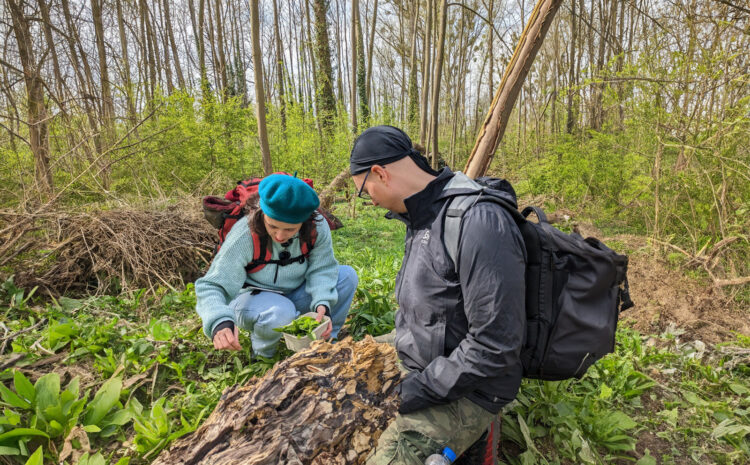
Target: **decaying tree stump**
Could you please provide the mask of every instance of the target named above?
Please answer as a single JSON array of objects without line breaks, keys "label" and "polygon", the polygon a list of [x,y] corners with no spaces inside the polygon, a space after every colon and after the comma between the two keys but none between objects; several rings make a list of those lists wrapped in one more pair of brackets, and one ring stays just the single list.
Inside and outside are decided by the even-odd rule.
[{"label": "decaying tree stump", "polygon": [[381,433],[396,414],[398,403],[395,388],[401,376],[394,347],[377,343],[369,336],[359,343],[349,339],[333,344],[322,341],[314,342],[311,347],[279,363],[263,377],[241,387],[237,386],[225,390],[215,410],[198,430],[182,438],[157,458],[153,465],[264,464],[362,464]]}]

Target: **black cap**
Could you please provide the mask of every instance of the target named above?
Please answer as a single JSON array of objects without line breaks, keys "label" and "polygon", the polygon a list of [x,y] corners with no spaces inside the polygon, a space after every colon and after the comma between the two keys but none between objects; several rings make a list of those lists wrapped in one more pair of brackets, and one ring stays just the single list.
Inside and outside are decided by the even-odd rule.
[{"label": "black cap", "polygon": [[362,132],[355,141],[350,157],[350,173],[354,175],[362,173],[370,169],[374,165],[385,165],[395,162],[408,156],[412,158],[421,169],[433,175],[437,174],[430,166],[426,158],[413,148],[411,139],[405,132],[398,128],[387,125],[382,125],[369,128]]}]

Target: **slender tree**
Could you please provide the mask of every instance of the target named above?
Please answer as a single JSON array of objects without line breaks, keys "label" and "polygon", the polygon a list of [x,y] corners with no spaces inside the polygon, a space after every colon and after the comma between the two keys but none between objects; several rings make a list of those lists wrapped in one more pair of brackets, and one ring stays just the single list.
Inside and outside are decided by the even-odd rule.
[{"label": "slender tree", "polygon": [[[169,43],[169,47],[171,47],[172,53],[171,55],[174,62],[174,66],[176,74],[178,85],[180,89],[185,89],[186,85],[182,70],[176,41],[175,41],[173,24],[171,19],[170,6],[169,0],[163,0],[163,7],[165,18],[165,25]],[[115,0],[119,3],[120,0]]]},{"label": "slender tree", "polygon": [[375,39],[375,32],[378,15],[378,0],[374,0],[373,7],[373,11],[371,16],[372,20],[370,27],[370,31],[368,43],[367,62],[367,73],[366,75],[367,79],[366,92],[368,103],[371,98],[372,71],[373,61],[373,55]]},{"label": "slender tree", "polygon": [[334,119],[336,115],[336,103],[333,91],[332,67],[331,63],[329,37],[328,33],[327,16],[329,0],[314,0],[313,5],[315,20],[315,29],[316,37],[315,50],[316,60],[318,64],[318,87],[316,94],[318,116],[323,130],[330,135],[333,129]]},{"label": "slender tree", "polygon": [[262,53],[260,39],[259,0],[250,0],[252,48],[256,101],[256,113],[259,143],[261,152],[264,172],[266,176],[273,172],[269,145],[266,126],[265,94],[263,84]]},{"label": "slender tree", "polygon": [[222,3],[222,0],[215,0],[215,26],[214,28],[216,32],[216,48],[218,52],[218,67],[217,72],[220,78],[223,99],[226,100],[226,90],[228,85],[227,68],[227,63],[225,51],[224,30],[224,20],[221,7]]},{"label": "slender tree", "polygon": [[576,59],[577,39],[576,8],[577,0],[571,0],[571,15],[570,24],[571,34],[569,60],[569,76],[567,102],[567,107],[566,130],[569,134],[572,134],[575,126],[573,111],[573,103],[575,95],[575,88],[576,84],[575,79]]},{"label": "slender tree", "polygon": [[407,124],[410,133],[414,133],[418,127],[419,103],[419,96],[417,78],[417,42],[419,19],[419,8],[420,0],[414,0],[412,7],[413,18],[411,24],[411,30],[409,68],[408,99]]},{"label": "slender tree", "polygon": [[442,0],[440,12],[439,34],[433,74],[434,78],[433,83],[432,107],[430,135],[432,140],[428,142],[428,154],[432,145],[432,165],[433,169],[437,169],[439,156],[438,137],[439,102],[441,85],[442,69],[444,56],[448,1]]},{"label": "slender tree", "polygon": [[50,153],[47,112],[44,89],[45,85],[41,75],[41,67],[35,55],[30,25],[30,20],[25,13],[23,0],[8,0],[7,3],[12,21],[12,28],[15,36],[23,72],[23,77],[26,89],[28,113],[29,142],[34,159],[36,183],[41,191],[48,195],[52,195],[54,188],[52,174],[50,167]]},{"label": "slender tree", "polygon": [[433,0],[427,0],[426,11],[426,26],[423,35],[424,39],[422,59],[423,60],[422,73],[421,117],[420,130],[420,145],[425,146],[427,142],[428,120],[429,88],[430,88],[431,68],[430,64],[431,50],[432,22]]},{"label": "slender tree", "polygon": [[57,51],[52,31],[52,22],[49,13],[49,7],[45,0],[37,0],[39,4],[46,44],[52,59],[52,66],[55,79],[55,84],[57,93],[56,100],[63,114],[67,116],[67,105],[65,101],[64,81],[61,70]]},{"label": "slender tree", "polygon": [[356,86],[359,99],[359,110],[361,122],[365,127],[369,126],[370,113],[369,100],[366,85],[367,76],[365,66],[365,62],[363,34],[359,15],[357,15],[356,29],[357,37],[356,46],[357,68],[357,72],[351,74],[356,76]]},{"label": "slender tree", "polygon": [[283,57],[283,46],[280,32],[279,19],[279,13],[277,4],[277,0],[273,0],[274,22],[275,54],[277,80],[277,88],[279,97],[280,113],[280,117],[283,137],[286,137],[286,108],[285,85],[284,60]]},{"label": "slender tree", "polygon": [[202,96],[204,101],[210,101],[212,95],[208,79],[206,66],[205,53],[205,39],[204,35],[205,19],[205,0],[199,0],[198,13],[197,43],[200,79]]},{"label": "slender tree", "polygon": [[121,57],[122,63],[120,68],[122,71],[122,84],[125,94],[127,113],[131,125],[136,125],[136,113],[133,92],[133,85],[130,72],[130,66],[127,35],[125,29],[125,21],[122,8],[121,0],[115,1],[121,52]]},{"label": "slender tree", "polygon": [[351,3],[351,45],[351,63],[352,71],[350,99],[350,113],[352,132],[356,135],[358,131],[357,122],[357,81],[356,77],[357,73],[358,50],[357,41],[362,39],[357,37],[359,17],[359,4],[358,0],[352,0]]},{"label": "slender tree", "polygon": [[102,5],[100,0],[91,0],[91,5],[95,34],[95,40],[97,48],[99,63],[99,72],[102,100],[102,124],[107,134],[107,144],[112,141],[113,136],[114,104],[111,90],[105,45],[104,30],[102,20]]}]

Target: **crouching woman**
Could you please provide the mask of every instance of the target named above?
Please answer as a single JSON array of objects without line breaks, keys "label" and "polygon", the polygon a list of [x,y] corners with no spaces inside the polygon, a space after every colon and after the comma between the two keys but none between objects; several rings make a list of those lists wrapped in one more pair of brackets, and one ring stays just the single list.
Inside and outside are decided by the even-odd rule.
[{"label": "crouching woman", "polygon": [[336,338],[347,316],[358,281],[357,273],[349,266],[339,265],[334,255],[330,229],[326,221],[316,210],[319,205],[319,198],[313,189],[300,179],[282,174],[274,174],[263,179],[259,185],[259,208],[233,226],[205,276],[196,281],[197,311],[203,322],[204,333],[211,338],[216,349],[241,350],[238,336],[239,328],[249,332],[254,356],[271,357],[275,354],[281,334],[273,329],[287,325],[304,312],[316,312],[318,322],[327,314],[332,319],[322,338]]}]

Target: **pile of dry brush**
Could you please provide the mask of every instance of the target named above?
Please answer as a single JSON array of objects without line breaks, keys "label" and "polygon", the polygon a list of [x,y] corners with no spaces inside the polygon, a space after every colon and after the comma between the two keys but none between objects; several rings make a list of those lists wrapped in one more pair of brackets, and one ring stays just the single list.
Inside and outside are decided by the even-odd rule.
[{"label": "pile of dry brush", "polygon": [[27,289],[38,287],[38,293],[54,296],[77,294],[97,294],[146,288],[152,291],[161,286],[176,287],[195,280],[204,272],[212,256],[216,233],[202,217],[197,207],[198,200],[192,199],[196,207],[179,205],[166,209],[143,210],[123,209],[83,212],[50,211],[38,213],[27,213],[16,211],[0,211],[0,268],[3,280],[10,274],[14,274],[14,282],[19,287]]}]

